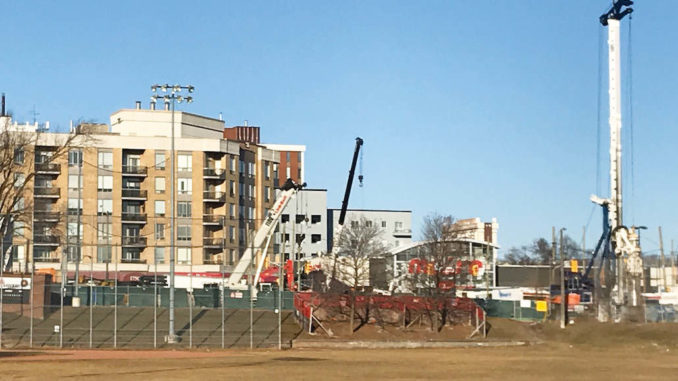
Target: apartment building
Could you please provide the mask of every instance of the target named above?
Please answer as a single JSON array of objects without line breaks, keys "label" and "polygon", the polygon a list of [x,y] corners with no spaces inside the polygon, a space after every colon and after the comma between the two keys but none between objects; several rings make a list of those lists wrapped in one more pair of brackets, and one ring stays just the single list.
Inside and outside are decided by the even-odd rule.
[{"label": "apartment building", "polygon": [[[406,245],[412,242],[411,215],[412,211],[388,210],[358,209],[348,209],[346,215],[344,225],[349,226],[359,224],[363,218],[369,224],[373,224],[380,228],[382,232],[381,239],[385,247],[389,248],[393,248]],[[339,217],[341,209],[327,209],[328,229],[328,237],[334,237],[334,232],[338,225]],[[331,238],[328,241],[327,251],[330,252],[332,248],[332,242]]]},{"label": "apartment building", "polygon": [[270,150],[276,151],[280,161],[273,166],[275,166],[274,170],[281,173],[280,179],[285,179],[290,178],[298,183],[303,183],[305,178],[304,167],[304,154],[306,149],[305,145],[276,144],[260,143],[260,127],[244,125],[231,127],[224,130],[224,138],[263,146]]},{"label": "apartment building", "polygon": [[[171,178],[172,112],[168,110],[142,109],[137,102],[137,108],[118,110],[110,116],[110,125],[82,125],[77,127],[89,133],[90,139],[79,141],[67,154],[55,161],[46,160],[54,150],[53,143],[66,134],[42,133],[40,143],[35,148],[35,176],[25,199],[33,201],[35,212],[32,239],[32,254],[37,264],[57,263],[64,254],[72,261],[79,257],[82,263],[166,264],[170,254]],[[177,264],[205,265],[236,262],[247,245],[247,233],[258,228],[274,201],[274,190],[278,175],[279,154],[261,145],[224,139],[224,123],[220,120],[176,110],[174,114],[175,182],[175,243]],[[16,247],[28,242],[25,237],[15,237]],[[27,131],[36,131],[37,125],[28,127]]]},{"label": "apartment building", "polygon": [[283,253],[285,259],[301,259],[320,255],[327,250],[327,189],[303,189],[297,193],[294,199],[289,202],[282,212],[278,230],[280,234],[276,238],[277,252]]}]

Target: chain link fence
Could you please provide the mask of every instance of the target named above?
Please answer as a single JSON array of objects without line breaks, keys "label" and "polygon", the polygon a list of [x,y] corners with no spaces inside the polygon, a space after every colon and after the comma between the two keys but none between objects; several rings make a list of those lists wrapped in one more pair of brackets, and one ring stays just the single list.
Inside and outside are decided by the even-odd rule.
[{"label": "chain link fence", "polygon": [[71,348],[154,348],[177,347],[193,348],[274,347],[289,347],[291,341],[301,330],[293,315],[293,292],[272,290],[258,292],[255,300],[251,299],[248,290],[232,290],[215,288],[195,289],[175,289],[175,333],[180,341],[176,344],[166,344],[169,324],[169,289],[164,287],[124,285],[101,286],[83,285],[78,287],[77,294],[74,285],[66,285],[62,290],[60,284],[45,284],[44,289],[38,285],[34,288],[2,288],[0,343],[3,348],[48,347]]}]

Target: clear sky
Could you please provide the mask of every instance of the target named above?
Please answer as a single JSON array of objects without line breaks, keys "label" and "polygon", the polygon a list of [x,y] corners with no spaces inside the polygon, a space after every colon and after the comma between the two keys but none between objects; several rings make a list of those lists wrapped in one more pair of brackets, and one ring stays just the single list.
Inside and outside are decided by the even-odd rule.
[{"label": "clear sky", "polygon": [[[525,244],[539,236],[550,237],[551,226],[564,227],[579,241],[582,227],[588,224],[587,242],[592,243],[600,231],[600,211],[592,206],[588,196],[598,190],[608,195],[607,83],[599,83],[599,53],[606,64],[606,31],[598,24],[598,16],[608,8],[611,1],[595,0],[565,1],[282,1],[44,2],[4,0],[0,28],[0,91],[7,93],[8,107],[19,121],[31,120],[34,105],[40,119],[67,128],[70,119],[106,121],[114,110],[132,107],[137,99],[148,105],[151,84],[164,82],[195,85],[195,102],[182,110],[215,117],[222,112],[228,126],[246,121],[262,127],[263,142],[307,145],[306,175],[310,187],[328,189],[328,206],[339,208],[356,135],[365,139],[364,188],[356,188],[350,207],[412,210],[416,237],[423,216],[433,211],[458,217],[498,218],[500,243],[504,248]],[[678,239],[675,143],[677,139],[678,35],[675,26],[675,2],[667,0],[638,0],[632,22],[632,59],[624,45],[624,116],[626,224],[648,225],[643,244],[650,251],[658,248],[657,226],[663,225],[667,249],[671,238]],[[596,185],[598,91],[602,95],[600,185]],[[630,140],[630,92],[632,87],[633,136]],[[624,42],[628,42],[629,19],[623,20]]]}]

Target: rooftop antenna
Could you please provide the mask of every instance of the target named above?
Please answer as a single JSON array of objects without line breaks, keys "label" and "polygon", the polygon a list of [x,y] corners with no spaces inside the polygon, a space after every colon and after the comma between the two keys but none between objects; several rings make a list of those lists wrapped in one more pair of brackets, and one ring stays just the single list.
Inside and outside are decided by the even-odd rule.
[{"label": "rooftop antenna", "polygon": [[31,111],[33,125],[34,124],[37,122],[37,116],[41,114],[40,113],[36,111],[36,109],[35,104],[34,104]]}]

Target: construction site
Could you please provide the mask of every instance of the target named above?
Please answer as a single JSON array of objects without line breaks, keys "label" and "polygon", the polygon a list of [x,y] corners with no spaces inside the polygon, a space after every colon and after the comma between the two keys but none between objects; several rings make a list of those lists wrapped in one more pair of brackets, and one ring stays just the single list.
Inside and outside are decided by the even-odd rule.
[{"label": "construction site", "polygon": [[68,133],[51,132],[49,123],[17,123],[6,109],[3,93],[0,126],[7,146],[1,149],[0,220],[2,263],[0,269],[0,374],[2,379],[69,378],[162,379],[204,379],[224,370],[245,379],[268,377],[310,379],[322,368],[322,379],[425,379],[601,379],[670,379],[677,373],[678,331],[678,274],[673,247],[665,253],[661,226],[657,254],[650,257],[642,250],[647,228],[625,220],[624,163],[622,110],[632,86],[623,82],[624,48],[630,47],[630,33],[622,30],[634,12],[634,1],[616,0],[597,19],[606,37],[600,65],[606,67],[610,145],[602,144],[609,170],[609,194],[602,190],[581,203],[592,203],[600,214],[600,235],[590,251],[584,240],[577,256],[570,254],[564,228],[551,227],[551,242],[544,241],[542,264],[510,263],[502,259],[498,220],[429,214],[414,241],[410,210],[352,208],[356,190],[369,186],[370,176],[362,171],[364,148],[380,144],[363,136],[342,143],[342,166],[348,169],[341,201],[340,209],[327,208],[327,189],[316,189],[305,170],[305,146],[261,143],[260,128],[243,123],[229,128],[222,119],[175,110],[176,104],[193,102],[194,86],[154,84],[148,110],[140,104],[111,113],[111,123],[72,123]]}]

